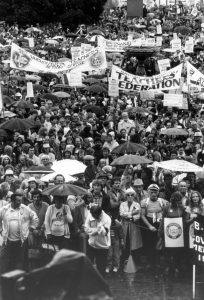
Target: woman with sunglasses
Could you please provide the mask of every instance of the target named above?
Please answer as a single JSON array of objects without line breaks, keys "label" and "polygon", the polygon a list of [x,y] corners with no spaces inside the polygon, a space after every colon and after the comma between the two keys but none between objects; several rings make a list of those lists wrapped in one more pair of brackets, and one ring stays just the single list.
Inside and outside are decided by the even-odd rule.
[{"label": "woman with sunglasses", "polygon": [[137,201],[136,194],[133,188],[129,188],[125,191],[125,195],[126,201],[121,203],[120,208],[120,214],[122,221],[122,225],[124,233],[124,244],[125,242],[124,251],[122,257],[122,263],[124,264],[128,259],[130,254],[132,255],[134,259],[136,258],[136,254],[137,254],[136,250],[140,249],[143,246],[142,241],[141,233],[139,225],[139,221],[141,214],[141,209],[140,205]]}]

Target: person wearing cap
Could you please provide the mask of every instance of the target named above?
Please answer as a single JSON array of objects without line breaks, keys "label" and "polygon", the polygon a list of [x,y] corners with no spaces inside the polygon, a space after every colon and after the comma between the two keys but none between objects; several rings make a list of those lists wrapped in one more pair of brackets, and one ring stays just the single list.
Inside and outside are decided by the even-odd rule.
[{"label": "person wearing cap", "polygon": [[69,248],[70,232],[69,224],[72,223],[73,219],[69,206],[67,204],[63,204],[64,197],[58,196],[54,196],[54,204],[50,205],[46,211],[45,220],[44,225],[45,223],[45,233],[48,243],[51,243],[58,246],[59,248],[60,249],[65,248]]},{"label": "person wearing cap", "polygon": [[142,200],[147,198],[148,196],[148,192],[144,190],[143,191],[144,184],[142,180],[143,179],[138,178],[134,180],[133,185],[133,189],[134,189],[136,193],[136,197],[138,202],[141,203]]},{"label": "person wearing cap", "polygon": [[102,185],[102,191],[107,194],[109,192],[110,188],[109,184],[108,186],[108,181],[109,177],[108,177],[107,173],[106,173],[102,171],[103,172],[101,172],[96,175],[96,179],[99,179],[101,181]]},{"label": "person wearing cap", "polygon": [[167,205],[168,201],[165,200],[161,198],[159,198],[159,192],[160,188],[157,184],[153,183],[154,184],[150,184],[148,188],[148,192],[149,196],[145,199],[141,201],[141,205],[142,211],[141,218],[146,229],[143,229],[142,236],[143,234],[144,249],[148,258],[148,263],[149,261],[150,266],[154,266],[159,263],[159,259],[158,254],[156,250],[156,246],[158,239],[157,232],[160,225],[160,223],[162,219],[162,215],[164,207]]},{"label": "person wearing cap", "polygon": [[35,178],[36,177],[29,177],[28,181],[27,182],[28,186],[27,187],[24,191],[24,195],[23,204],[27,205],[31,203],[32,201],[32,192],[36,189],[38,189],[38,184]]},{"label": "person wearing cap", "polygon": [[141,216],[141,209],[140,205],[137,201],[136,194],[133,188],[131,187],[125,191],[125,201],[120,204],[120,214],[122,226],[123,227],[124,237],[125,249],[123,253],[122,258],[123,263],[128,260],[129,256],[130,255],[132,255],[134,259],[135,258],[137,253],[136,250],[140,249],[143,245],[141,233],[139,225],[139,221]]},{"label": "person wearing cap", "polygon": [[22,190],[18,189],[15,193],[11,195],[11,201],[12,202],[0,209],[0,231],[3,238],[3,245],[1,248],[0,253],[1,271],[2,273],[7,272],[11,270],[18,269],[25,269],[27,263],[26,259],[28,250],[28,240],[29,232],[35,230],[38,224],[38,218],[35,212],[28,207],[22,204],[23,194]]}]

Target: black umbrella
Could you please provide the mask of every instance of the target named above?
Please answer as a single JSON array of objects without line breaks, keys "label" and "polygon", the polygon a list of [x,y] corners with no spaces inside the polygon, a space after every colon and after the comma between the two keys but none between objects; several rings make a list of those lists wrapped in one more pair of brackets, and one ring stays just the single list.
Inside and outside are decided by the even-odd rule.
[{"label": "black umbrella", "polygon": [[77,186],[73,184],[63,183],[65,184],[61,184],[49,187],[47,189],[43,190],[42,194],[45,195],[61,196],[76,195],[83,195],[87,193],[87,190],[78,186]]},{"label": "black umbrella", "polygon": [[122,154],[127,153],[127,154],[140,152],[144,152],[146,149],[146,147],[140,144],[134,143],[127,141],[129,142],[126,142],[120,145],[113,149],[112,153]]},{"label": "black umbrella", "polygon": [[36,126],[34,122],[32,120],[28,119],[23,119],[16,118],[9,120],[5,122],[0,125],[0,129],[6,129],[12,131],[16,130],[17,131],[19,132],[24,131],[30,128],[32,128]]}]

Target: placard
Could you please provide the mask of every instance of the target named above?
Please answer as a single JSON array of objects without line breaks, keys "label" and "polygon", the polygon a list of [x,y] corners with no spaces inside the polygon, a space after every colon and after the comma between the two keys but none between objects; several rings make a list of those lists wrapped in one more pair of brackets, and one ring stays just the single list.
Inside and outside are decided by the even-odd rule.
[{"label": "placard", "polygon": [[163,105],[166,106],[171,107],[175,107],[182,108],[183,104],[183,95],[181,94],[164,94],[164,96]]},{"label": "placard", "polygon": [[162,29],[161,24],[160,24],[156,26],[157,34],[160,34],[158,35],[162,34]]},{"label": "placard", "polygon": [[28,39],[29,41],[29,47],[32,48],[35,46],[34,42],[34,38],[32,37]]},{"label": "placard", "polygon": [[162,36],[157,36],[156,39],[156,45],[157,47],[161,47],[162,46],[162,42],[163,40]]},{"label": "placard", "polygon": [[195,264],[202,264],[203,266],[204,260],[204,216],[199,215],[195,220],[194,223],[194,260]]},{"label": "placard", "polygon": [[185,53],[193,53],[194,51],[194,44],[193,40],[187,40],[185,43],[185,48],[184,49]]},{"label": "placard", "polygon": [[28,98],[32,97],[31,98],[34,97],[33,87],[33,83],[31,82],[27,82],[27,97],[30,97]]},{"label": "placard", "polygon": [[113,79],[114,78],[109,78],[108,93],[109,96],[111,97],[115,97],[119,96],[119,93],[118,84],[117,80]]},{"label": "placard", "polygon": [[71,47],[71,52],[72,60],[74,60],[80,57],[81,57],[82,53],[81,55],[81,45],[80,47],[78,46],[76,47]]},{"label": "placard", "polygon": [[82,72],[76,72],[78,73],[72,72],[70,74],[69,81],[69,85],[73,87],[77,87],[82,86]]},{"label": "placard", "polygon": [[181,39],[177,38],[178,39],[174,39],[171,41],[172,49],[176,51],[178,50],[181,51]]},{"label": "placard", "polygon": [[170,69],[170,60],[168,59],[164,59],[162,60],[158,60],[158,65],[160,72],[160,73],[165,72],[169,67]]},{"label": "placard", "polygon": [[183,222],[181,217],[177,218],[164,218],[164,229],[165,247],[168,248],[177,248],[184,247],[184,241],[183,226]]}]

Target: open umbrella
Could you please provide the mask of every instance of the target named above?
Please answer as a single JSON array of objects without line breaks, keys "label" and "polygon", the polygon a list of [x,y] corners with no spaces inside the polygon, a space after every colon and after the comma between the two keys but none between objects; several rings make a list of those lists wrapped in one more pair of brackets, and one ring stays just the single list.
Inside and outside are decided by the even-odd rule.
[{"label": "open umbrella", "polygon": [[94,85],[93,85],[85,87],[85,90],[89,91],[87,92],[98,93],[107,93],[107,89],[104,87],[100,85],[96,85],[98,84]]},{"label": "open umbrella", "polygon": [[71,95],[65,92],[60,91],[58,92],[54,92],[53,95],[57,96],[59,98],[66,98],[70,96]]},{"label": "open umbrella", "polygon": [[122,165],[130,165],[143,164],[147,164],[152,163],[152,161],[143,156],[128,154],[129,155],[124,155],[115,159],[111,164],[111,166]]},{"label": "open umbrella", "polygon": [[53,39],[49,39],[44,42],[47,44],[54,45],[58,45],[59,43],[59,42]]},{"label": "open umbrella", "polygon": [[3,129],[0,129],[0,137],[6,137],[10,135],[11,134],[7,131]]},{"label": "open umbrella", "polygon": [[105,113],[105,112],[103,108],[99,106],[95,105],[87,104],[89,105],[86,105],[82,108],[85,109],[87,111],[89,111],[95,113],[97,117],[99,117],[106,114]]},{"label": "open umbrella", "polygon": [[[48,174],[42,177],[41,176],[41,181],[46,182],[48,182],[53,181],[57,174],[58,175],[59,173],[54,172],[49,174]],[[69,182],[73,182],[77,180],[76,178],[67,174],[62,174],[62,172],[59,174],[62,175],[65,177],[65,181],[66,183]]]},{"label": "open umbrella", "polygon": [[4,95],[3,95],[2,99],[3,97],[3,103],[6,105],[11,105],[14,101],[15,103],[15,100],[8,96]]},{"label": "open umbrella", "polygon": [[54,161],[52,168],[55,172],[61,174],[61,172],[66,173],[64,174],[72,175],[84,173],[87,166],[81,162],[80,162],[76,160],[68,159],[64,159],[66,160]]},{"label": "open umbrella", "polygon": [[64,183],[65,184],[61,184],[49,187],[47,189],[43,190],[42,194],[45,195],[50,196],[48,195],[57,196],[62,196],[75,195],[75,196],[79,195],[83,195],[87,193],[87,190],[78,186],[72,184]]},{"label": "open umbrella", "polygon": [[129,107],[131,108],[127,108],[126,111],[129,112],[140,114],[154,114],[153,112],[146,108],[140,107]]},{"label": "open umbrella", "polygon": [[42,97],[42,99],[56,101],[57,102],[58,101],[58,97],[55,95],[48,93],[43,95],[42,95],[41,99]]},{"label": "open umbrella", "polygon": [[39,84],[34,84],[33,87],[34,92],[39,91],[47,90],[47,87],[43,86]]},{"label": "open umbrella", "polygon": [[88,84],[90,85],[95,84],[100,82],[100,80],[95,78],[87,78],[83,80],[83,83]]},{"label": "open umbrella", "polygon": [[4,111],[3,113],[3,117],[12,118],[16,116],[16,114],[10,111]]},{"label": "open umbrella", "polygon": [[2,94],[4,95],[11,96],[15,95],[15,91],[13,89],[6,87],[8,88],[3,87],[5,88],[2,88]]},{"label": "open umbrella", "polygon": [[182,172],[184,173],[193,172],[195,173],[203,170],[204,169],[194,164],[184,160],[172,159],[174,160],[170,160],[159,162],[154,162],[153,166],[162,168],[163,169],[174,171]]},{"label": "open umbrella", "polygon": [[32,75],[26,74],[25,79],[28,81],[40,81],[41,79],[41,77],[37,75],[33,74]]},{"label": "open umbrella", "polygon": [[34,106],[33,105],[31,102],[23,100],[18,100],[20,101],[17,101],[11,104],[11,106],[16,107],[22,109],[33,109]]},{"label": "open umbrella", "polygon": [[183,35],[186,35],[191,34],[191,28],[189,27],[183,26],[179,26],[175,28],[174,27],[174,32],[179,33]]},{"label": "open umbrella", "polygon": [[126,142],[120,145],[113,149],[112,153],[122,154],[127,153],[127,154],[140,152],[144,152],[146,149],[146,147],[140,144],[130,142],[129,140],[128,142]]},{"label": "open umbrella", "polygon": [[32,128],[36,126],[34,122],[32,120],[28,119],[23,119],[16,118],[9,120],[5,122],[0,125],[0,129],[6,129],[11,131],[15,130],[20,132],[23,131],[28,130],[26,129]]},{"label": "open umbrella", "polygon": [[160,133],[162,134],[172,136],[187,136],[188,134],[188,132],[186,130],[178,128],[169,128],[164,130]]},{"label": "open umbrella", "polygon": [[103,32],[99,30],[92,30],[94,31],[90,31],[89,34],[90,35],[98,35],[105,36],[104,32]]},{"label": "open umbrella", "polygon": [[43,166],[33,166],[28,169],[29,170],[23,171],[23,173],[28,174],[49,174],[55,172],[51,169]]}]

